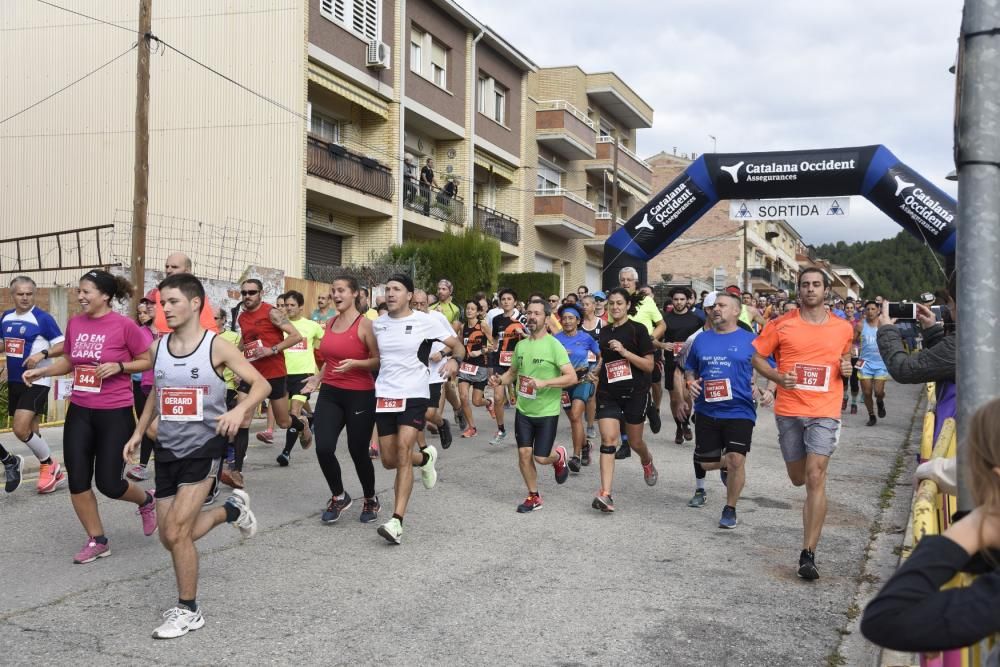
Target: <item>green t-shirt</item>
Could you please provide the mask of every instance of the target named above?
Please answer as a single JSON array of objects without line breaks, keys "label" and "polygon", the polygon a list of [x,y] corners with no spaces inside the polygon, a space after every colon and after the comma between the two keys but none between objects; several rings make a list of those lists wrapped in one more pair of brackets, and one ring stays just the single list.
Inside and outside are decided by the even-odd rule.
[{"label": "green t-shirt", "polygon": [[[237,389],[237,385],[235,373],[226,366],[223,370],[223,378],[226,384],[227,388],[233,390]],[[241,340],[241,335],[237,332],[230,330],[226,330],[219,334],[221,338],[238,347]]]},{"label": "green t-shirt", "polygon": [[630,319],[646,326],[649,334],[652,335],[656,324],[664,320],[654,301],[651,297],[646,296],[641,301],[634,316],[630,316]]},{"label": "green t-shirt", "polygon": [[448,303],[438,302],[430,306],[429,310],[434,310],[440,312],[447,319],[449,323],[453,323],[458,320],[461,314],[460,308],[452,301],[446,302]]},{"label": "green t-shirt", "polygon": [[529,338],[519,341],[515,347],[513,363],[516,367],[518,377],[514,385],[518,392],[516,409],[526,416],[533,417],[557,416],[560,412],[562,388],[548,387],[536,390],[534,399],[527,397],[520,390],[520,377],[528,377],[545,380],[557,378],[561,375],[561,367],[570,363],[567,351],[552,335],[546,334],[542,339],[534,340]]},{"label": "green t-shirt", "polygon": [[304,318],[300,318],[290,322],[301,335],[303,340],[294,346],[284,350],[287,375],[315,374],[317,370],[314,352],[314,348],[318,347],[324,334],[324,327],[314,321]]}]

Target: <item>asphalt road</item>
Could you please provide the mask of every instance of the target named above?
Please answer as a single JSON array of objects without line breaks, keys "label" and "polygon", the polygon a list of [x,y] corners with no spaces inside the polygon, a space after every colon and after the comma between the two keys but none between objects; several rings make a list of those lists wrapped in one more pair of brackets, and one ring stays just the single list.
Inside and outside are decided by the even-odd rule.
[{"label": "asphalt road", "polygon": [[[889,384],[887,418],[874,428],[864,427],[865,413],[846,417],[841,442],[829,469],[829,515],[817,555],[821,579],[807,583],[794,576],[800,545],[803,490],[789,484],[777,445],[773,414],[762,408],[748,464],[748,483],[738,507],[740,526],[730,532],[716,527],[725,496],[717,473],[709,472],[707,506],[696,510],[685,506],[694,489],[690,445],[674,445],[672,422],[650,440],[661,479],[653,489],[644,485],[637,457],[618,464],[614,515],[602,515],[589,507],[598,485],[596,463],[557,487],[550,469],[540,471],[544,510],[523,516],[513,511],[525,494],[512,444],[490,448],[487,434],[456,443],[440,457],[438,486],[427,492],[417,480],[401,546],[388,545],[370,525],[359,524],[360,501],[335,525],[323,526],[318,519],[329,495],[312,451],[296,451],[289,469],[273,463],[279,448],[253,444],[247,463],[248,490],[262,529],[253,540],[241,541],[237,529],[222,525],[198,543],[202,555],[199,597],[207,622],[203,629],[170,642],[153,640],[149,634],[177,597],[169,556],[155,537],[144,538],[133,506],[101,499],[101,508],[114,555],[83,567],[70,562],[86,537],[74,515],[65,488],[49,496],[36,496],[30,478],[15,494],[0,497],[0,650],[5,665],[99,661],[104,664],[296,663],[300,664],[825,665],[841,644],[865,560],[871,526],[879,517],[882,488],[910,431],[921,388]],[[387,519],[392,502],[392,478],[377,464],[377,485]],[[362,496],[343,443],[338,450],[349,493]],[[45,430],[58,455],[61,428]],[[2,441],[28,457],[9,434]],[[565,421],[559,441],[569,441]]]}]

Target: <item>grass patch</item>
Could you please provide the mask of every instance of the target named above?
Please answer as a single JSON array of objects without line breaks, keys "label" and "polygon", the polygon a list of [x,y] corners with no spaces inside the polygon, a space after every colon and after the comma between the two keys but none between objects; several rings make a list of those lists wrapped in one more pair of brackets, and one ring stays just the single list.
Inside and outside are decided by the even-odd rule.
[{"label": "grass patch", "polygon": [[839,649],[828,655],[826,659],[826,663],[827,667],[839,667],[843,666],[847,664],[846,658],[841,654],[840,655]]}]

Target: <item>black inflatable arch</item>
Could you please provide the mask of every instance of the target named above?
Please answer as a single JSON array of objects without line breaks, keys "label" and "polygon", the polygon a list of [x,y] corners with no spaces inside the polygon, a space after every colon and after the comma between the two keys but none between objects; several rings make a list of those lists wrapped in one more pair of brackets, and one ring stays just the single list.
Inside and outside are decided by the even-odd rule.
[{"label": "black inflatable arch", "polygon": [[607,238],[604,248],[603,287],[608,288],[618,285],[618,270],[629,265],[638,269],[641,283],[646,281],[646,263],[679,236],[720,200],[842,196],[863,195],[904,228],[944,255],[953,255],[955,248],[956,203],[954,199],[901,162],[883,145],[834,149],[736,154],[704,154],[630,218],[626,225]]}]

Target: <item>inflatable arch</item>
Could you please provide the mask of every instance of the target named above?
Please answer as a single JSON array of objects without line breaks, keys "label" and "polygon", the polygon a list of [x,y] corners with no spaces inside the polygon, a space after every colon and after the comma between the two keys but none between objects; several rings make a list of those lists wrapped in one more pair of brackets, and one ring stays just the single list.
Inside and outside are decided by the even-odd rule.
[{"label": "inflatable arch", "polygon": [[620,267],[633,266],[640,272],[640,282],[646,282],[646,263],[678,237],[721,199],[756,199],[863,195],[897,223],[942,254],[951,255],[955,252],[956,204],[954,199],[901,162],[882,145],[833,149],[735,154],[704,154],[630,218],[624,227],[613,233],[605,242],[602,284],[605,288],[617,286]]}]

